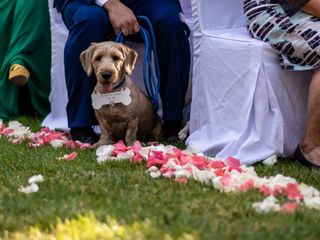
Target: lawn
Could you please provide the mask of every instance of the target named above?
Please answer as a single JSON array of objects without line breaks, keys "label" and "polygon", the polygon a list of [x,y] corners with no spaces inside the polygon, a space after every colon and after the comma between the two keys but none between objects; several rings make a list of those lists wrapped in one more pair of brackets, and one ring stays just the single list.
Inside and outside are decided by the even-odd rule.
[{"label": "lawn", "polygon": [[[291,214],[279,213],[260,214],[254,211],[251,206],[253,202],[261,201],[263,197],[255,191],[244,193],[224,193],[194,181],[184,184],[163,178],[153,179],[147,174],[145,164],[126,162],[109,162],[98,165],[94,149],[78,150],[78,157],[72,161],[63,161],[56,158],[71,153],[70,149],[54,149],[49,146],[38,148],[29,148],[26,143],[15,145],[2,136],[0,144],[0,238],[7,239],[142,239],[320,239],[320,211],[299,207],[298,211]],[[320,172],[306,168],[292,159],[280,159],[276,165],[269,167],[260,164],[254,167],[260,176],[271,176],[278,173],[295,178],[320,190]],[[39,184],[39,192],[28,195],[18,192],[18,187],[27,185],[28,178],[39,173],[44,177],[45,181]],[[21,122],[35,131],[39,129],[40,119],[20,118]]]}]

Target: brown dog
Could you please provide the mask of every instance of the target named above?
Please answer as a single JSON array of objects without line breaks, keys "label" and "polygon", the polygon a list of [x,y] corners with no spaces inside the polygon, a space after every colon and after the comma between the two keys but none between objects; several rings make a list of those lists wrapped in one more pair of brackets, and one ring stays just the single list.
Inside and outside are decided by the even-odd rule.
[{"label": "brown dog", "polygon": [[81,53],[80,59],[84,69],[89,77],[94,71],[97,79],[97,84],[92,95],[93,103],[95,110],[95,114],[101,129],[101,135],[99,141],[93,146],[98,146],[113,143],[113,140],[118,140],[123,139],[127,145],[132,145],[137,138],[141,139],[149,134],[158,141],[162,136],[162,125],[161,120],[157,113],[153,110],[150,99],[133,83],[129,76],[132,74],[137,57],[137,53],[132,49],[122,44],[108,41],[110,42],[94,43],[86,50]]}]

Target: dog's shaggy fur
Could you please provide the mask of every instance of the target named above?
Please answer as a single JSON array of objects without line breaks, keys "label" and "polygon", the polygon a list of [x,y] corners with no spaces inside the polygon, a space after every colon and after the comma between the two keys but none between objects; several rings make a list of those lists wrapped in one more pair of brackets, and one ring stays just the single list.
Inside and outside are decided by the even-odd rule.
[{"label": "dog's shaggy fur", "polygon": [[[97,146],[113,143],[113,140],[123,139],[127,145],[131,145],[137,138],[141,139],[149,134],[158,140],[162,137],[162,126],[161,119],[153,109],[150,100],[132,81],[129,76],[132,74],[137,57],[137,53],[132,49],[122,44],[108,41],[110,42],[94,43],[86,50],[81,53],[80,59],[84,69],[89,77],[94,72],[97,80],[97,84],[94,90],[103,93],[108,93],[116,91],[126,87],[130,89],[131,103],[126,106],[121,103],[103,105],[100,109],[94,111],[101,129],[101,135],[99,141],[94,145]],[[115,86],[122,82],[122,84],[114,89]]]}]

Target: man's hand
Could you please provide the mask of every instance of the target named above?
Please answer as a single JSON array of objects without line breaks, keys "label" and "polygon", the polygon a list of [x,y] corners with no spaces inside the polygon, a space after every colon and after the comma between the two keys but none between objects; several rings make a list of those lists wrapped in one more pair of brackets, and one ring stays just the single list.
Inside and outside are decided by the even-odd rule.
[{"label": "man's hand", "polygon": [[108,2],[103,5],[103,6],[107,11],[108,12],[110,21],[115,31],[115,34],[117,34],[121,31],[125,36],[139,32],[139,25],[137,20],[135,16],[132,11],[118,0],[109,0]]}]

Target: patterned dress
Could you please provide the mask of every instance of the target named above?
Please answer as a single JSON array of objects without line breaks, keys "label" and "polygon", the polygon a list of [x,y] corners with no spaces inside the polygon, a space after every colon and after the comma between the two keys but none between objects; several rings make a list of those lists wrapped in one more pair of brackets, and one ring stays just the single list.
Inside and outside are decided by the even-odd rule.
[{"label": "patterned dress", "polygon": [[284,4],[284,0],[244,0],[244,12],[246,17],[248,32],[255,38],[270,43],[278,52],[281,66],[286,70],[306,70],[315,69],[320,67],[320,19],[298,10],[309,1],[301,1],[304,3],[297,5],[288,5]]}]

